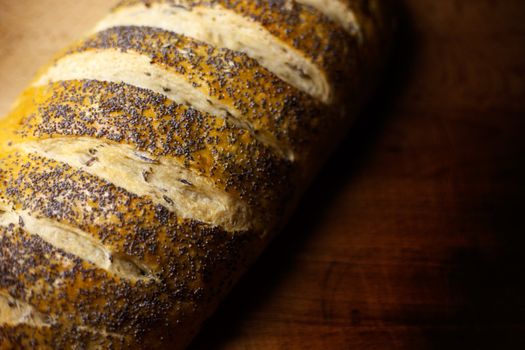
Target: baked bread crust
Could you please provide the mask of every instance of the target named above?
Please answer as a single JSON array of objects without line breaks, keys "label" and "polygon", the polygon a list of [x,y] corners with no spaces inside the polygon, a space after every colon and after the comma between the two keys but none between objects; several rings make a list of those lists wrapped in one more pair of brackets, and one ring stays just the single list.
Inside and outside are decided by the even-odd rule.
[{"label": "baked bread crust", "polygon": [[392,30],[381,0],[287,0],[267,1],[231,0],[125,0],[86,37],[66,49],[38,74],[31,86],[20,96],[9,115],[0,121],[0,349],[184,348],[228,291],[284,224],[311,178],[348,127],[385,55],[389,34]]}]

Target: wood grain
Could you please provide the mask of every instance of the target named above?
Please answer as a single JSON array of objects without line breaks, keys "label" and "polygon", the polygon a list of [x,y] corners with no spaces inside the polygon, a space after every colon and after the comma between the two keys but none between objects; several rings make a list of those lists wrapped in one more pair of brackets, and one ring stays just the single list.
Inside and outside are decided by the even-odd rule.
[{"label": "wood grain", "polygon": [[87,31],[118,1],[113,0],[0,0],[0,80],[1,84],[0,93],[0,117],[5,115],[17,96],[29,83],[38,68],[49,61],[56,52],[77,39]]},{"label": "wood grain", "polygon": [[[401,28],[390,67],[370,105],[312,187],[293,220],[231,294],[194,343],[192,349],[525,349],[525,223],[524,218],[525,170],[525,2],[521,0],[398,0]],[[85,30],[110,4],[106,1],[29,1],[2,1],[0,13],[0,110],[4,111],[38,66],[58,48]]]}]

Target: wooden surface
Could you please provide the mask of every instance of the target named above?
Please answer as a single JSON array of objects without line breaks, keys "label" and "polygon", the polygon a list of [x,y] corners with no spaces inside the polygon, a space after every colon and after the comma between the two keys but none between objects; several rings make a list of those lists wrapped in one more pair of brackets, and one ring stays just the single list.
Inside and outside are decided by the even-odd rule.
[{"label": "wooden surface", "polygon": [[[251,270],[209,322],[194,344],[193,349],[525,349],[525,215],[523,203],[525,192],[525,0],[408,0],[399,2],[402,27],[392,63],[378,93],[305,198],[292,223]],[[62,1],[0,0],[0,113],[4,111],[34,72],[54,51],[88,28],[111,2],[102,0]]]}]

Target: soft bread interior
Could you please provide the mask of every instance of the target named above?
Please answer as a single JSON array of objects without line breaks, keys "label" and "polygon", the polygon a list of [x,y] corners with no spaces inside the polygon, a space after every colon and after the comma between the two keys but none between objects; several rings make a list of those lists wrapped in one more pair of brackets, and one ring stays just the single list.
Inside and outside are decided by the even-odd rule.
[{"label": "soft bread interior", "polygon": [[354,13],[347,4],[340,0],[297,0],[297,2],[306,5],[308,5],[318,10],[337,23],[338,23],[347,31],[351,34],[354,35],[360,36],[360,30],[358,22]]},{"label": "soft bread interior", "polygon": [[46,321],[46,317],[35,311],[32,306],[15,299],[6,293],[0,291],[0,325],[17,326],[15,325],[25,324],[39,327],[49,325]]},{"label": "soft bread interior", "polygon": [[[52,327],[56,321],[34,309],[31,305],[16,299],[5,293],[0,291],[0,326],[4,325],[12,327],[19,325],[26,325],[39,328],[46,327]],[[123,335],[102,329],[84,326],[76,326],[76,328],[82,331],[96,334],[102,337],[110,337],[122,339]],[[87,347],[91,349],[95,347]]]},{"label": "soft bread interior", "polygon": [[128,145],[114,144],[96,139],[86,138],[69,138],[65,137],[45,140],[16,145],[26,152],[35,153],[47,158],[62,162],[96,176],[139,196],[148,196],[153,202],[164,206],[182,218],[193,219],[232,231],[240,231],[250,229],[253,221],[248,207],[239,199],[217,189],[211,180],[188,169],[174,159],[166,157],[157,158],[149,154],[138,152]]},{"label": "soft bread interior", "polygon": [[227,119],[231,124],[243,129],[248,130],[262,143],[277,150],[280,155],[290,153],[281,147],[273,136],[263,130],[254,131],[254,127],[243,116],[238,110],[214,97],[208,95],[196,88],[181,75],[160,65],[152,64],[149,56],[139,54],[131,51],[123,52],[113,49],[105,50],[94,50],[68,55],[59,60],[49,70],[33,83],[33,86],[39,86],[59,81],[74,80],[97,80],[118,83],[124,83],[149,90],[162,95],[179,104],[185,104],[203,112]]},{"label": "soft bread interior", "polygon": [[108,28],[119,26],[144,26],[153,27],[185,35],[207,43],[213,46],[243,52],[257,61],[264,67],[294,87],[326,103],[330,103],[332,96],[331,88],[326,77],[314,63],[298,50],[286,44],[272,34],[261,25],[249,19],[216,5],[215,7],[201,6],[186,8],[187,0],[175,1],[182,6],[174,6],[163,3],[154,3],[147,6],[141,4],[122,8],[112,13],[98,24],[95,31],[101,31]]},{"label": "soft bread interior", "polygon": [[53,220],[42,218],[36,218],[29,213],[24,211],[16,211],[9,209],[8,205],[0,203],[0,222],[0,226],[7,227],[10,225],[16,225],[21,227],[30,234],[40,237],[42,240],[55,247],[92,263],[97,266],[124,278],[133,279],[147,279],[152,277],[149,268],[129,257],[118,254],[114,254],[104,247],[102,243],[96,241],[86,233],[74,228],[59,223]]},{"label": "soft bread interior", "polygon": [[215,115],[226,117],[228,112],[232,115],[239,115],[237,111],[230,107],[212,99],[199,90],[193,87],[184,77],[151,62],[151,57],[129,51],[125,53],[114,49],[101,50],[103,51],[94,50],[68,55],[58,61],[42,76],[32,85],[36,86],[45,85],[53,82],[69,80],[98,80],[119,83],[123,82],[138,87],[151,90],[168,98],[180,104],[187,104],[200,111]]}]

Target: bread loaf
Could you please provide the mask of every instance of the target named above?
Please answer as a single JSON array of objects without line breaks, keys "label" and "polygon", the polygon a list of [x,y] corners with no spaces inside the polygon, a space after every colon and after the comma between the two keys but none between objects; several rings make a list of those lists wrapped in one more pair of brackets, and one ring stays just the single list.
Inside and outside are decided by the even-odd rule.
[{"label": "bread loaf", "polygon": [[124,0],[84,38],[64,50],[39,72],[29,88],[19,97],[9,115],[0,120],[0,349],[183,349],[236,281],[281,228],[316,171],[343,134],[367,93],[385,53],[391,28],[383,3],[376,0]]}]

